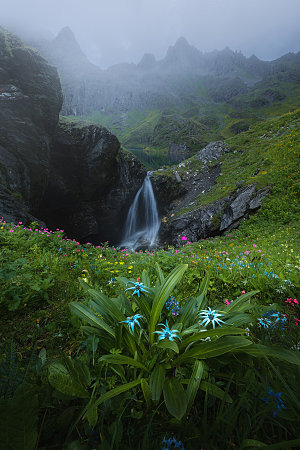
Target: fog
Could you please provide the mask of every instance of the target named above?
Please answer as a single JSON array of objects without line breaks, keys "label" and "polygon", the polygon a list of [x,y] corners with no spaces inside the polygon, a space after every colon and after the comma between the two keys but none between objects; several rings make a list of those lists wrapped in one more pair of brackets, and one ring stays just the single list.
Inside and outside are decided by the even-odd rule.
[{"label": "fog", "polygon": [[108,0],[21,0],[0,0],[0,24],[30,40],[36,36],[47,38],[53,37],[65,26],[69,26],[74,32],[80,45],[91,61],[103,68],[119,62],[138,62],[144,53],[153,52],[157,59],[163,58],[169,45],[173,45],[178,37],[183,36],[203,53],[228,46],[233,50],[241,51],[247,56],[254,54],[265,61],[275,59],[288,52],[298,52],[300,48],[300,0]]}]

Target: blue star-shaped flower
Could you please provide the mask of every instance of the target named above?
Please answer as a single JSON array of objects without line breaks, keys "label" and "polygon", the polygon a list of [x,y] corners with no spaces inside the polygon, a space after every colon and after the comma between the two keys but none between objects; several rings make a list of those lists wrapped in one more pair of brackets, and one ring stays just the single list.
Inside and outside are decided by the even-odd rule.
[{"label": "blue star-shaped flower", "polygon": [[148,293],[150,292],[148,288],[141,282],[134,282],[130,281],[127,283],[131,283],[134,285],[131,287],[126,289],[125,291],[129,290],[133,290],[132,296],[133,295],[138,294],[136,295],[140,296],[140,292],[144,292]]},{"label": "blue star-shaped flower", "polygon": [[201,310],[199,314],[200,318],[203,319],[201,323],[200,324],[205,326],[212,322],[213,328],[215,328],[215,324],[220,325],[225,322],[218,318],[224,315],[220,313],[219,314],[216,310],[212,310],[209,306],[207,310]]},{"label": "blue star-shaped flower", "polygon": [[129,317],[126,318],[126,320],[120,322],[126,323],[128,324],[129,330],[132,333],[134,330],[134,326],[137,325],[140,327],[140,323],[139,323],[138,319],[142,318],[143,316],[139,314],[136,314],[136,315]]},{"label": "blue star-shaped flower", "polygon": [[176,338],[180,339],[178,335],[177,337],[178,330],[170,330],[169,328],[168,321],[166,321],[166,325],[162,324],[158,324],[163,327],[164,327],[164,330],[162,331],[157,331],[153,332],[159,334],[158,340],[168,339],[172,341]]}]

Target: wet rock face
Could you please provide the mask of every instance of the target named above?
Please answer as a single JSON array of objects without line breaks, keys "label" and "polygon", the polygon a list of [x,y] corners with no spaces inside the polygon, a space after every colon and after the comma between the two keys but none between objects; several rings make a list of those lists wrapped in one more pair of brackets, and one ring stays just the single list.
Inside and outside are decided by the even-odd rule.
[{"label": "wet rock face", "polygon": [[[199,196],[205,196],[215,184],[216,180],[221,174],[221,164],[220,157],[226,152],[230,152],[230,148],[223,142],[212,142],[204,148],[194,157],[194,161],[199,160],[198,168],[193,169],[190,162],[186,161],[173,168],[168,175],[160,175],[159,171],[155,172],[154,181],[154,187],[160,206],[160,213],[163,218],[160,233],[161,242],[166,244],[181,245],[181,237],[185,236],[192,241],[223,234],[239,226],[242,220],[246,219],[260,207],[262,200],[270,191],[269,187],[257,190],[256,185],[252,184],[242,187],[242,183],[237,183],[237,189],[230,195],[204,206],[198,206]],[[181,175],[177,174],[181,170]]]},{"label": "wet rock face", "polygon": [[69,236],[75,237],[82,242],[90,241],[96,242],[108,240],[113,243],[119,243],[122,237],[123,226],[129,206],[145,175],[145,171],[140,163],[134,157],[120,151],[120,144],[116,137],[103,127],[91,125],[86,125],[77,121],[73,122],[62,121],[59,125],[54,136],[50,165],[50,171],[49,182],[38,215],[51,227],[61,226]]},{"label": "wet rock face", "polygon": [[59,79],[55,68],[51,66],[35,51],[24,46],[21,40],[0,27],[0,216],[15,222],[27,217],[29,221],[36,213],[44,191],[48,181],[50,152],[52,136],[58,120],[58,116],[62,103],[62,96]]}]

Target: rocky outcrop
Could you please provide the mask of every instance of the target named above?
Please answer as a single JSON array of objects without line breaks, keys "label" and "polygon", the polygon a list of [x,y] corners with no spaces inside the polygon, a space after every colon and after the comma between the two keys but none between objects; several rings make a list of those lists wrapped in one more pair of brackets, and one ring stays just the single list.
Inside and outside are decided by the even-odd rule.
[{"label": "rocky outcrop", "polygon": [[208,204],[201,206],[206,196],[214,185],[221,172],[222,167],[220,157],[226,153],[230,152],[230,148],[223,142],[212,142],[200,151],[192,159],[183,162],[169,170],[155,172],[153,179],[154,190],[159,201],[162,224],[160,232],[161,242],[165,244],[180,245],[182,236],[186,236],[190,242],[222,234],[240,225],[241,221],[246,219],[260,208],[263,198],[270,192],[270,186],[258,190],[255,183],[242,186],[242,182],[237,182],[237,189],[230,194]]},{"label": "rocky outcrop", "polygon": [[131,154],[120,151],[120,144],[116,137],[103,127],[66,119],[61,121],[54,136],[53,149],[51,156],[49,182],[38,215],[51,227],[60,226],[70,235],[83,242],[90,241],[108,241],[116,243],[122,239],[122,226],[125,221],[127,212],[132,199],[142,183],[146,173],[142,165]]},{"label": "rocky outcrop", "polygon": [[62,102],[62,96],[59,79],[55,68],[51,66],[35,51],[27,47],[15,36],[0,27],[0,214],[8,221],[31,220],[37,213],[40,202],[48,182],[50,153],[52,136],[56,126]]},{"label": "rocky outcrop", "polygon": [[[64,119],[58,124],[59,113],[62,102],[62,96],[60,84],[56,69],[48,64],[37,52],[25,46],[18,38],[0,28],[0,216],[9,223],[22,221],[25,225],[36,219],[52,228],[63,227],[71,237],[75,237],[83,242],[89,240],[119,242],[122,236],[122,227],[129,207],[146,174],[145,170],[132,154],[120,151],[120,144],[116,137],[103,127]],[[66,30],[61,40],[69,38]],[[74,44],[73,51],[78,53],[78,49]]]}]

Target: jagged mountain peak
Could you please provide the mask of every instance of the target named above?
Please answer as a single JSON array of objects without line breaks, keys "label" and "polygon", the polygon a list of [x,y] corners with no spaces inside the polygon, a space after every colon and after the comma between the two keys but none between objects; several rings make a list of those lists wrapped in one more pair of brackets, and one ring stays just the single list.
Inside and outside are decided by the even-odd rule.
[{"label": "jagged mountain peak", "polygon": [[154,54],[150,53],[145,53],[140,61],[137,66],[139,68],[148,70],[154,68],[157,64],[156,58],[155,58]]},{"label": "jagged mountain peak", "polygon": [[59,48],[64,52],[66,52],[83,56],[84,54],[81,49],[81,48],[76,39],[75,35],[71,29],[67,26],[63,28],[62,28],[55,38],[52,42],[53,46],[59,49]]},{"label": "jagged mountain peak", "polygon": [[187,71],[195,68],[199,68],[202,63],[202,55],[200,51],[195,47],[189,44],[185,37],[180,37],[175,43],[174,45],[169,47],[167,51],[166,57],[161,62],[163,67],[173,71]]}]

